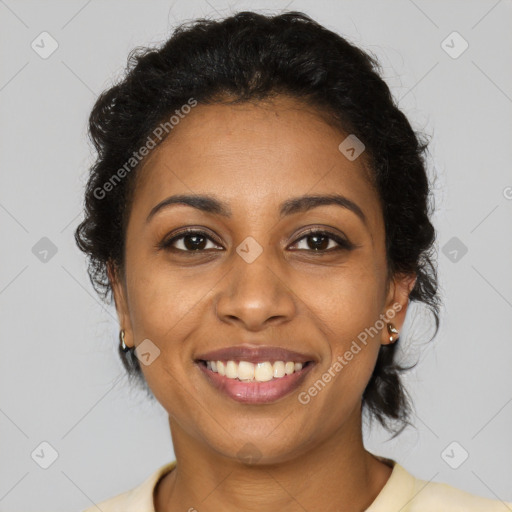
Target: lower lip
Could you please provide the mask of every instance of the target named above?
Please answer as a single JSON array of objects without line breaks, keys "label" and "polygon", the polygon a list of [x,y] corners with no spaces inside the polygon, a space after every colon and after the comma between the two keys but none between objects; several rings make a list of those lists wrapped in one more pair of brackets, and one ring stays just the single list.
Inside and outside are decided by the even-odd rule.
[{"label": "lower lip", "polygon": [[231,379],[209,369],[203,363],[196,363],[196,364],[214,387],[234,400],[242,403],[255,404],[259,404],[273,402],[287,395],[299,387],[307,374],[314,364],[310,363],[299,371],[283,377],[264,382],[244,382],[237,379]]}]

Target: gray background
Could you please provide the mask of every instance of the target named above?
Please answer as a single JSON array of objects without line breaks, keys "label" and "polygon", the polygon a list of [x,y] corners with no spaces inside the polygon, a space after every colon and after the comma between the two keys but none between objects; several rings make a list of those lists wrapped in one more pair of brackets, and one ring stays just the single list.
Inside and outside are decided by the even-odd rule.
[{"label": "gray background", "polygon": [[[220,17],[239,10],[301,10],[379,57],[388,83],[414,128],[432,133],[430,168],[437,172],[435,224],[438,230],[439,270],[444,307],[438,337],[427,343],[431,323],[421,307],[410,309],[402,338],[410,338],[405,350],[421,361],[405,380],[416,405],[415,426],[391,442],[377,426],[365,436],[369,450],[395,459],[419,478],[446,482],[479,495],[512,501],[512,235],[512,174],[510,169],[512,130],[511,1],[345,1],[237,2],[177,0],[173,2],[98,1],[38,2],[0,0],[0,170],[0,221],[1,225],[0,282],[1,381],[0,386],[0,511],[75,511],[136,486],[160,465],[174,459],[165,410],[159,405],[148,405],[142,394],[130,390],[116,353],[118,326],[113,308],[101,306],[88,281],[84,257],[75,246],[72,232],[80,220],[83,189],[93,155],[86,139],[86,119],[97,95],[122,73],[128,52],[135,46],[162,42],[176,23],[200,16]],[[44,60],[30,45],[45,30],[58,42],[58,49]],[[441,44],[455,30],[470,44],[462,55],[452,58]],[[48,442],[59,456],[47,470],[36,464],[50,461],[51,449],[41,443]],[[462,41],[450,36],[446,42],[458,54]],[[43,253],[48,244],[47,236],[58,252]],[[470,456],[456,469],[451,468],[463,459],[464,449]]]}]

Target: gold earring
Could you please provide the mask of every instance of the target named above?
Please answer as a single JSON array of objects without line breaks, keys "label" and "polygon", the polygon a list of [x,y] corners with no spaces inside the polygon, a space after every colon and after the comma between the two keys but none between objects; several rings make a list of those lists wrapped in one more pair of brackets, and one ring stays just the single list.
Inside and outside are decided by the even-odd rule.
[{"label": "gold earring", "polygon": [[120,343],[120,347],[122,351],[126,353],[127,352],[132,349],[128,346],[125,343],[125,331],[123,330],[121,330],[119,334]]},{"label": "gold earring", "polygon": [[398,330],[396,329],[392,323],[388,323],[387,326],[388,334],[389,332],[390,336],[389,339],[390,343],[393,343],[393,334],[398,334]]}]

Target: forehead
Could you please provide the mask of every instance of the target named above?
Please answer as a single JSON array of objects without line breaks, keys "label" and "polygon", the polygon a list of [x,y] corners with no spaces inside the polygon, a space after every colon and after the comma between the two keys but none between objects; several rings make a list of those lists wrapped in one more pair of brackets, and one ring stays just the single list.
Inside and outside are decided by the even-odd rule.
[{"label": "forehead", "polygon": [[378,196],[368,180],[362,156],[350,162],[337,147],[348,136],[327,122],[313,109],[293,99],[282,97],[272,101],[259,103],[198,105],[179,121],[165,141],[152,151],[139,172],[132,211],[147,215],[153,206],[170,195],[177,194],[206,193],[211,194],[230,204],[234,215],[257,211],[277,214],[278,205],[288,198],[306,194],[343,194],[358,204],[376,230],[381,215]]}]

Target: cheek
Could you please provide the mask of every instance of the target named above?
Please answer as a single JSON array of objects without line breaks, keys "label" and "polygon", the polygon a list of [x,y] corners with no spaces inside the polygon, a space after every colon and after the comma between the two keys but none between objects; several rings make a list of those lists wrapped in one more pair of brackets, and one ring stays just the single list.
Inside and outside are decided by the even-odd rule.
[{"label": "cheek", "polygon": [[333,356],[343,353],[347,350],[352,340],[368,338],[369,344],[375,336],[375,342],[380,343],[380,337],[376,333],[375,324],[382,312],[381,285],[379,276],[364,271],[355,265],[353,268],[333,273],[319,285],[318,281],[313,287],[310,282],[307,288],[308,306],[314,313],[319,322],[324,326],[326,336],[330,341],[331,350]]},{"label": "cheek", "polygon": [[381,341],[381,330],[385,325],[380,318],[382,311],[382,303],[378,292],[381,286],[377,276],[360,271],[356,268],[352,271],[338,274],[325,281],[324,288],[310,287],[308,302],[309,309],[313,311],[319,326],[328,342],[328,349],[330,353],[319,377],[330,384],[333,390],[332,397],[339,397],[341,392],[346,398],[350,396],[356,399],[362,393],[373,371]]},{"label": "cheek", "polygon": [[190,382],[190,372],[195,371],[193,359],[194,342],[201,338],[200,332],[208,321],[208,298],[219,277],[208,272],[201,275],[187,276],[185,271],[172,271],[167,265],[154,264],[150,265],[131,266],[131,272],[127,275],[130,316],[136,345],[148,338],[160,351],[158,357],[149,365],[140,364],[146,380],[156,397],[168,410],[179,409],[179,404],[186,408],[190,396],[184,393],[184,382]]},{"label": "cheek", "polygon": [[159,265],[148,265],[133,269],[131,277],[128,282],[129,290],[129,308],[136,339],[154,338],[156,344],[160,343],[166,346],[172,343],[172,339],[180,339],[179,333],[183,333],[185,326],[190,324],[191,318],[197,323],[198,312],[202,311],[202,305],[212,285],[206,279],[194,279],[189,280],[183,276],[182,272],[173,271]]}]

